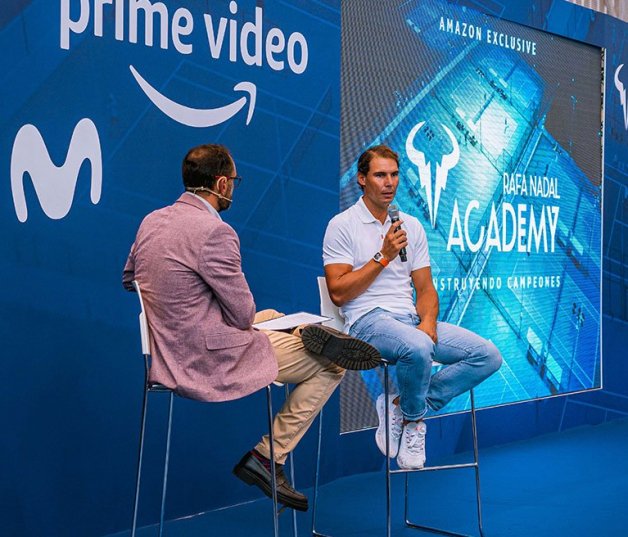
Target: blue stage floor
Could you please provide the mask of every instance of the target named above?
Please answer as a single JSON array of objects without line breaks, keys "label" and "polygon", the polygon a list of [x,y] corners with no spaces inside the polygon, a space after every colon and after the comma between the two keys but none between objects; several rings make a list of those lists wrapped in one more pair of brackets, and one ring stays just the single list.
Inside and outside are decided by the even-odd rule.
[{"label": "blue stage floor", "polygon": [[[628,490],[628,419],[595,426],[588,426],[480,451],[485,536],[492,537],[628,537],[628,510],[625,503]],[[384,473],[378,472],[339,479],[322,487],[317,526],[318,531],[334,537],[380,537],[385,535]],[[431,472],[411,475],[412,517],[430,525],[444,526],[451,530],[477,534],[472,470],[458,470],[451,472]],[[270,501],[264,499],[237,506],[168,522],[163,535],[170,537],[223,536],[236,537],[265,537],[273,534]],[[403,476],[393,476],[393,536],[433,535],[404,527],[403,518]],[[280,516],[281,536],[292,536],[292,514],[287,510]],[[310,536],[311,514],[298,514],[298,529],[301,536]],[[138,537],[157,536],[157,526],[140,529]],[[114,536],[127,537],[129,531]]]}]

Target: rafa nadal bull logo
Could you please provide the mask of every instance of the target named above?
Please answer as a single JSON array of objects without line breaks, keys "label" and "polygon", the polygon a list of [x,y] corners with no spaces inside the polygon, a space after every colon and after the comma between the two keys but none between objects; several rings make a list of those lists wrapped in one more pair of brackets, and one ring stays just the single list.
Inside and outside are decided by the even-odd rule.
[{"label": "rafa nadal bull logo", "polygon": [[615,72],[614,79],[615,86],[619,93],[621,106],[622,106],[624,124],[627,131],[628,129],[628,111],[627,94],[626,89],[623,83],[619,78],[619,74],[624,65],[622,64],[618,66]]},{"label": "rafa nadal bull logo", "polygon": [[453,147],[451,153],[442,156],[440,162],[436,164],[435,178],[432,181],[432,162],[426,160],[425,153],[417,149],[413,143],[417,134],[424,125],[426,121],[423,121],[414,126],[411,130],[406,140],[406,153],[410,161],[417,166],[421,187],[425,190],[432,228],[435,228],[438,209],[441,192],[446,188],[448,172],[459,163],[460,151],[458,143],[454,135],[450,129],[444,125],[442,125],[450,140]]}]

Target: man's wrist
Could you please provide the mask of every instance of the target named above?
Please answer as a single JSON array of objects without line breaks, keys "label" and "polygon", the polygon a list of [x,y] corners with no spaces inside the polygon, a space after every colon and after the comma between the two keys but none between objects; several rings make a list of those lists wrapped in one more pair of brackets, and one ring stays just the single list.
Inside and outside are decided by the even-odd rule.
[{"label": "man's wrist", "polygon": [[384,268],[387,267],[390,262],[379,250],[373,257],[373,260],[384,267]]}]

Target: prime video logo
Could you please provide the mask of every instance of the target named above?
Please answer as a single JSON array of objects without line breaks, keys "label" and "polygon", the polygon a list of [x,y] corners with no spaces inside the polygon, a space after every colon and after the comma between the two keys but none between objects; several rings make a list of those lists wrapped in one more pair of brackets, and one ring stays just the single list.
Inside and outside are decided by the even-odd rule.
[{"label": "prime video logo", "polygon": [[[104,20],[113,19],[113,27],[108,26],[116,40],[136,44],[140,33],[144,34],[144,45],[151,48],[157,43],[161,49],[167,50],[172,46],[181,55],[191,55],[194,51],[194,43],[191,38],[197,22],[190,10],[181,7],[171,12],[163,2],[147,0],[81,0],[77,3],[70,0],[60,0],[60,47],[66,50],[70,48],[72,34],[79,35],[86,32],[91,21],[94,37],[102,37],[106,34]],[[233,0],[228,4],[231,17],[216,17],[209,13],[203,13],[203,27],[210,56],[216,61],[225,58],[234,63],[241,62],[250,67],[267,67],[278,72],[287,69],[298,76],[307,70],[309,53],[307,40],[301,32],[286,33],[278,27],[264,27],[264,12],[262,7],[255,7],[254,21],[246,21],[241,26],[235,17],[238,13],[238,3]],[[246,93],[232,102],[215,108],[194,108],[178,102],[160,92],[143,77],[135,66],[129,65],[129,69],[139,86],[155,106],[172,119],[184,125],[201,128],[217,125],[232,117],[248,104],[247,125],[251,121],[256,99],[256,85],[245,80],[235,84],[234,91]]]}]

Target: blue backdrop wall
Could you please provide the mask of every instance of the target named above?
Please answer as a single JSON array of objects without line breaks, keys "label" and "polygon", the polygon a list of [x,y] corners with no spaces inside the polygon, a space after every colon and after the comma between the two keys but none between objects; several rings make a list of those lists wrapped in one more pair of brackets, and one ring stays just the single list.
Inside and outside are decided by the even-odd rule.
[{"label": "blue backdrop wall", "polygon": [[[149,17],[126,1],[103,6],[92,0],[8,0],[0,7],[0,76],[3,80],[0,113],[0,218],[4,239],[0,244],[3,364],[0,510],[6,535],[103,535],[127,528],[130,523],[142,380],[135,297],[121,290],[121,270],[139,222],[149,211],[172,202],[181,191],[180,160],[189,146],[212,141],[230,146],[244,180],[226,217],[241,236],[244,269],[259,308],[271,307],[288,312],[319,307],[315,279],[322,271],[320,246],[327,221],[338,209],[340,82],[340,1],[237,1],[166,0],[142,3],[155,11]],[[607,48],[603,267],[603,316],[604,391],[486,411],[479,417],[483,446],[628,415],[628,370],[625,359],[628,312],[626,287],[628,204],[626,160],[628,141],[625,98],[612,80],[620,65],[628,61],[625,23],[558,0],[517,1],[452,1],[510,20]],[[263,432],[263,397],[255,395],[238,402],[211,406],[178,399],[176,406],[167,517],[183,516],[258,496],[229,475],[232,466]],[[328,406],[324,447],[324,479],[379,468],[382,463],[369,432],[339,437],[337,396]],[[154,523],[158,512],[159,460],[162,453],[165,401],[157,401],[150,411],[146,461],[148,466],[139,523]],[[430,437],[432,454],[467,449],[464,418],[454,416],[439,423],[440,434]],[[315,444],[311,435],[297,450],[300,487],[309,485]],[[628,88],[628,66],[618,77]]]}]

